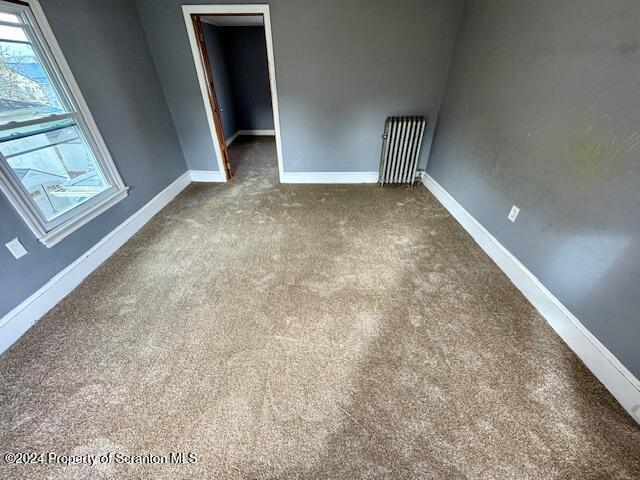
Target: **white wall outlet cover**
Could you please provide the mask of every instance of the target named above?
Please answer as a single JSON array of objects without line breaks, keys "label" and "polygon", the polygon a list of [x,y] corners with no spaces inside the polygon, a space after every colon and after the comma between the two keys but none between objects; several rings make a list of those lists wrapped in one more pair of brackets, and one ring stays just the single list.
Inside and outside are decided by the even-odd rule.
[{"label": "white wall outlet cover", "polygon": [[513,205],[510,212],[508,216],[508,218],[511,222],[515,222],[516,219],[520,211],[520,210],[517,206]]},{"label": "white wall outlet cover", "polygon": [[18,239],[19,238],[15,238],[9,242],[5,244],[6,246],[16,259],[20,258],[28,253],[27,251]]}]

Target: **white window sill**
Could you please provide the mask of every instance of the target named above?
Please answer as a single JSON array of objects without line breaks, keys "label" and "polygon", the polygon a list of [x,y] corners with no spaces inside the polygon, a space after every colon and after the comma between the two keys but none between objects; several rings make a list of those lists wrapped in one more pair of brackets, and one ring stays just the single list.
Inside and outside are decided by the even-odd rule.
[{"label": "white window sill", "polygon": [[43,236],[39,238],[40,242],[50,249],[66,237],[105,211],[118,203],[128,196],[128,186],[123,189],[118,190],[113,193],[89,210],[58,226],[49,231]]}]

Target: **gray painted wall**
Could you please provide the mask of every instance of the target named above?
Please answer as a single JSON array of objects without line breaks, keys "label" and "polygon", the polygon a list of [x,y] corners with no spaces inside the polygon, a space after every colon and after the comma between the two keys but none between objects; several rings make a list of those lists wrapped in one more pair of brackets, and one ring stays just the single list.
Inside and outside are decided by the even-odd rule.
[{"label": "gray painted wall", "polygon": [[203,23],[203,31],[212,73],[226,140],[231,137],[239,130],[273,130],[274,126],[270,91],[264,27],[256,26],[221,27]]},{"label": "gray painted wall", "polygon": [[[533,272],[554,295],[636,375],[640,377],[640,277],[640,93],[640,3],[636,0],[543,0],[516,2],[509,0],[467,1],[461,24],[433,150],[427,171],[460,203]],[[523,209],[515,224],[509,222],[506,217],[513,203]]]},{"label": "gray painted wall", "polygon": [[217,99],[221,114],[225,139],[229,139],[238,129],[238,125],[232,91],[231,85],[232,81],[229,76],[228,62],[229,60],[226,54],[222,28],[205,23],[202,23],[203,31],[207,53],[211,66],[213,80]]},{"label": "gray painted wall", "polygon": [[259,26],[222,27],[225,50],[228,63],[232,91],[237,119],[237,129],[244,130],[273,130],[274,126],[271,99],[264,27]]},{"label": "gray painted wall", "polygon": [[[285,171],[378,171],[382,131],[387,115],[425,114],[430,118],[421,160],[425,164],[463,2],[459,0],[340,1],[336,0],[272,0],[270,3]],[[191,169],[217,170],[214,150],[206,119],[180,5],[184,3],[212,3],[208,0],[136,0],[187,163]],[[215,3],[239,3],[235,1]]]},{"label": "gray painted wall", "polygon": [[[98,126],[126,184],[131,187],[127,198],[50,249],[40,244],[4,197],[0,196],[0,318],[39,288],[57,273],[77,258],[184,172],[186,167],[133,1],[122,0],[40,0],[46,15]],[[17,261],[4,246],[6,242],[17,236],[30,253]]]}]

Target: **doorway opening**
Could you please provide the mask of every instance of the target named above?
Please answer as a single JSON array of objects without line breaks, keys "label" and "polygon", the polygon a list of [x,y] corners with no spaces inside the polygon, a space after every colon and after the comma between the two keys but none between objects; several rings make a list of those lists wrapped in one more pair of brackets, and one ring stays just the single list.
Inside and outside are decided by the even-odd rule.
[{"label": "doorway opening", "polygon": [[183,12],[197,74],[219,170],[222,175],[221,181],[226,181],[233,177],[235,169],[227,147],[239,136],[266,136],[274,138],[280,182],[283,177],[283,166],[274,60],[269,11],[269,5],[183,5]]}]

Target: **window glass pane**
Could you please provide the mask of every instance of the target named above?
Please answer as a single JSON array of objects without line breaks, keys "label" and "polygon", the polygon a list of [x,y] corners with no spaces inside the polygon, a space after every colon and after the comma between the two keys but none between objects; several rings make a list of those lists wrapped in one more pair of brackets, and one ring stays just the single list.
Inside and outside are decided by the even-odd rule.
[{"label": "window glass pane", "polygon": [[6,41],[23,42],[28,42],[28,39],[22,27],[14,26],[0,25],[0,38]]},{"label": "window glass pane", "polygon": [[35,123],[14,128],[10,128],[5,130],[0,131],[0,142],[4,142],[8,140],[12,140],[19,139],[24,137],[41,133],[45,133],[54,130],[58,130],[64,127],[75,126],[76,122],[74,118],[65,118],[59,120],[49,121],[45,121],[41,123]]},{"label": "window glass pane", "polygon": [[12,121],[23,121],[59,113],[67,111],[41,61],[28,39],[25,31],[22,27],[0,26],[0,124]]},{"label": "window glass pane", "polygon": [[5,22],[18,23],[22,23],[20,17],[14,14],[8,13],[0,12],[0,21]]},{"label": "window glass pane", "polygon": [[28,132],[21,129],[2,133],[5,140],[0,142],[0,152],[23,185],[44,217],[48,221],[102,192],[110,187],[80,132],[79,128],[70,119],[60,122],[50,122],[28,127]]}]

